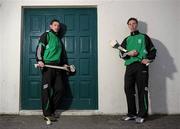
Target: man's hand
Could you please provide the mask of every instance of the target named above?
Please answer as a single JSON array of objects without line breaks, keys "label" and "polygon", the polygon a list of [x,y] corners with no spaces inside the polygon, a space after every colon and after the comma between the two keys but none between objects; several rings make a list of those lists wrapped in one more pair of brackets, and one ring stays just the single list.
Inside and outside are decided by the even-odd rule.
[{"label": "man's hand", "polygon": [[151,62],[150,61],[149,59],[144,59],[141,61],[141,63],[146,65]]},{"label": "man's hand", "polygon": [[42,67],[44,67],[44,63],[42,61],[38,61],[38,67],[44,68]]},{"label": "man's hand", "polygon": [[69,73],[70,71],[69,65],[65,64],[64,63],[63,67],[67,67],[66,68]]},{"label": "man's hand", "polygon": [[133,57],[138,55],[139,53],[135,50],[131,50],[133,51],[129,51],[127,54],[128,56],[132,56]]}]

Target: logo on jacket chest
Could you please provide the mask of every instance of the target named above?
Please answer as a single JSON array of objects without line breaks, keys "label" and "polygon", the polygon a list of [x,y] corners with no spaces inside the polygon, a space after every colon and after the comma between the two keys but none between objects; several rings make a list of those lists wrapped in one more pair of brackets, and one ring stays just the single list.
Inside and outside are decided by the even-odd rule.
[{"label": "logo on jacket chest", "polygon": [[137,40],[139,45],[140,44],[142,43],[142,39],[139,39]]}]

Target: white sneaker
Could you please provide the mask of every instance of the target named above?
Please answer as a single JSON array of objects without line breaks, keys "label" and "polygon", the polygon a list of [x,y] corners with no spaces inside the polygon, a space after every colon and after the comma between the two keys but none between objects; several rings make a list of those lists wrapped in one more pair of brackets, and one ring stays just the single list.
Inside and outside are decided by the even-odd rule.
[{"label": "white sneaker", "polygon": [[135,119],[136,123],[140,124],[144,123],[144,120],[146,119],[139,117],[138,117]]},{"label": "white sneaker", "polygon": [[138,117],[134,116],[126,116],[122,118],[124,121],[134,120]]}]

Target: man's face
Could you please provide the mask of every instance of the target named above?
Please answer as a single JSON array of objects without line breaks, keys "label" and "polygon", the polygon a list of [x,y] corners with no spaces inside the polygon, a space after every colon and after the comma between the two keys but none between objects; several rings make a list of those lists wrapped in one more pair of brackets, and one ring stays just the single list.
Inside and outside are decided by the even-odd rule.
[{"label": "man's face", "polygon": [[50,26],[50,27],[54,32],[58,32],[60,29],[60,24],[57,22],[53,22]]},{"label": "man's face", "polygon": [[138,25],[135,20],[130,20],[128,24],[128,28],[129,28],[131,32],[133,32],[137,30],[137,27]]}]

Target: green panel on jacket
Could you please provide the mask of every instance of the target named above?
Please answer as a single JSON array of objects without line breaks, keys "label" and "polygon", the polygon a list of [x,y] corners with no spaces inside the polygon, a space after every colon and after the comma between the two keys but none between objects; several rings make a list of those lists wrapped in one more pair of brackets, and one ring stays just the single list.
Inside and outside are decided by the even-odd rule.
[{"label": "green panel on jacket", "polygon": [[62,45],[59,38],[52,32],[50,31],[47,36],[48,44],[46,46],[45,53],[44,51],[44,55],[43,59],[44,57],[44,62],[46,63],[53,62],[51,61],[55,62],[59,62],[62,50]]},{"label": "green panel on jacket", "polygon": [[131,57],[127,59],[125,59],[125,65],[128,65],[133,63],[134,62],[141,62],[142,59],[146,58],[147,54],[146,46],[145,41],[145,35],[141,34],[137,34],[139,35],[128,36],[126,42],[127,40],[126,48],[128,51],[135,50],[139,53],[138,56],[135,57]]}]

